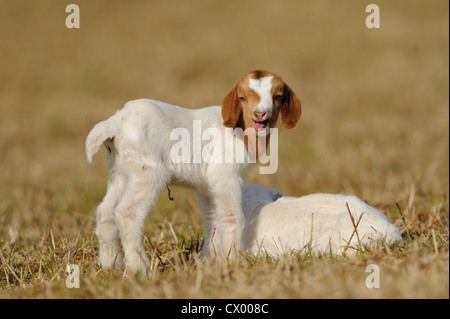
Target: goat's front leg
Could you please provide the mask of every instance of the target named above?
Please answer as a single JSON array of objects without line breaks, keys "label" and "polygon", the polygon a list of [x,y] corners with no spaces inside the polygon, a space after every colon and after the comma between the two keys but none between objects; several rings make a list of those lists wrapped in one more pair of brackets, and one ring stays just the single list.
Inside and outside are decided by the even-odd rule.
[{"label": "goat's front leg", "polygon": [[211,241],[209,251],[214,251],[219,260],[223,257],[231,258],[232,259],[237,257],[240,246],[243,224],[244,226],[244,218],[241,205],[241,182],[239,178],[225,178],[222,181],[218,181],[213,189],[213,196],[216,226],[215,232],[211,236]]},{"label": "goat's front leg", "polygon": [[211,248],[211,241],[214,235],[217,228],[217,224],[214,203],[212,197],[208,194],[197,192],[197,194],[199,199],[199,203],[203,218],[204,224],[205,224],[206,234],[202,249],[202,258],[214,255],[214,249]]}]

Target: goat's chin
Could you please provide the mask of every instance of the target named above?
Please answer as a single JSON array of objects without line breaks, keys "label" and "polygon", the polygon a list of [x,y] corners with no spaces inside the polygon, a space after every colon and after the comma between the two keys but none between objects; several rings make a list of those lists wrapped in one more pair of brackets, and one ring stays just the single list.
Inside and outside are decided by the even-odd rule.
[{"label": "goat's chin", "polygon": [[255,132],[258,137],[262,137],[267,136],[270,134],[270,127],[268,124],[265,128],[255,129]]}]

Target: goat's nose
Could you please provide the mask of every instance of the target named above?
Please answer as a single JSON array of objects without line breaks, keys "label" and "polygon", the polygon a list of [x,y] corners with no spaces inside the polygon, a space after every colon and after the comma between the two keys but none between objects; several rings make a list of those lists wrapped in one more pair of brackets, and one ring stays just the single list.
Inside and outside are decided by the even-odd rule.
[{"label": "goat's nose", "polygon": [[254,115],[256,116],[258,120],[262,120],[266,114],[266,111],[258,112],[259,111],[254,111]]}]

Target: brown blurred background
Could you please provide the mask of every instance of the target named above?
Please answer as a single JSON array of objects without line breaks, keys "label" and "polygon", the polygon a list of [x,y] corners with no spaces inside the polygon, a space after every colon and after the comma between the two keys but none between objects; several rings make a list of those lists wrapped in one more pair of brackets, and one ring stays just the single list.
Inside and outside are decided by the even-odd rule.
[{"label": "brown blurred background", "polygon": [[[21,191],[27,186],[58,188],[62,184],[80,183],[82,188],[90,187],[88,177],[102,181],[106,173],[102,166],[104,154],[97,157],[97,171],[85,164],[83,139],[95,123],[108,117],[130,99],[148,97],[191,108],[220,104],[223,97],[244,73],[256,69],[266,69],[281,75],[303,101],[303,114],[298,126],[290,131],[280,130],[280,165],[277,174],[264,176],[251,175],[250,180],[273,185],[288,193],[298,195],[310,192],[351,192],[380,201],[392,201],[413,183],[424,189],[442,194],[448,191],[448,1],[378,1],[381,15],[381,29],[368,29],[365,25],[365,1],[226,1],[79,1],[81,29],[68,29],[65,25],[67,1],[0,1],[0,171],[3,206],[11,207],[14,201],[7,195],[15,189]],[[91,176],[96,171],[100,178]]]},{"label": "brown blurred background", "polygon": [[[45,233],[49,223],[64,233],[93,235],[95,207],[105,192],[106,170],[103,166],[105,151],[96,156],[93,168],[85,162],[84,139],[94,124],[110,116],[128,100],[147,97],[190,108],[220,104],[224,96],[236,83],[241,75],[254,69],[265,69],[281,75],[303,102],[303,114],[298,126],[292,130],[280,129],[278,173],[271,175],[258,175],[256,169],[247,180],[276,187],[288,194],[297,196],[314,192],[349,193],[368,200],[391,216],[397,214],[396,202],[404,204],[414,195],[418,213],[427,214],[434,203],[448,197],[449,179],[449,41],[448,19],[449,2],[445,0],[371,1],[380,7],[381,29],[368,29],[365,25],[367,0],[340,1],[325,0],[315,1],[286,0],[278,1],[104,1],[73,1],[80,7],[81,29],[66,29],[66,7],[71,1],[51,0],[0,0],[0,241],[9,239],[13,228],[32,241]],[[181,226],[175,231],[203,231],[196,201],[191,193],[175,189],[175,204],[161,199],[149,224],[177,214]]]}]

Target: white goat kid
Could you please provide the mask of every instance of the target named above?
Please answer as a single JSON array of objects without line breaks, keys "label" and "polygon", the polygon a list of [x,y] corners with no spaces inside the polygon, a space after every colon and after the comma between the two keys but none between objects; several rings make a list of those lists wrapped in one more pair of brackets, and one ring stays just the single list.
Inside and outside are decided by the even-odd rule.
[{"label": "white goat kid", "polygon": [[[172,147],[178,142],[171,137],[174,130],[182,128],[189,136],[191,144],[196,133],[193,128],[195,120],[200,120],[202,129],[215,128],[221,132],[221,141],[213,140],[207,144],[220,143],[220,150],[225,139],[234,141],[231,152],[244,152],[242,158],[247,159],[247,147],[253,142],[250,137],[234,134],[225,128],[239,128],[245,131],[249,128],[256,134],[275,126],[280,111],[285,128],[293,128],[301,116],[301,106],[300,101],[287,85],[275,74],[264,71],[255,71],[242,76],[239,82],[223,99],[222,107],[215,106],[191,110],[153,100],[143,99],[127,102],[124,108],[108,119],[95,125],[86,139],[86,152],[89,163],[103,143],[109,151],[107,163],[109,168],[108,189],[102,203],[98,206],[96,232],[100,245],[100,264],[105,268],[116,266],[125,267],[132,272],[147,271],[150,265],[141,240],[141,233],[145,218],[161,192],[169,184],[189,186],[195,190],[200,198],[206,230],[206,235],[203,254],[212,256],[212,251],[219,258],[238,249],[244,220],[241,208],[241,195],[242,177],[248,163],[228,163],[224,158],[216,163],[197,162],[192,159],[197,156],[195,148],[188,156],[188,161],[176,162],[171,156]],[[120,251],[119,234],[125,256],[125,264]]]},{"label": "white goat kid", "polygon": [[[242,236],[241,248],[248,250],[254,254],[265,253],[275,257],[291,253],[292,251],[309,253],[342,254],[350,255],[354,254],[356,248],[362,248],[375,245],[380,242],[389,244],[402,239],[398,227],[390,223],[387,217],[379,211],[363,202],[355,196],[332,194],[313,194],[297,198],[288,196],[276,189],[250,183],[244,185],[242,191],[245,225]],[[350,217],[349,209],[354,219]]]}]

